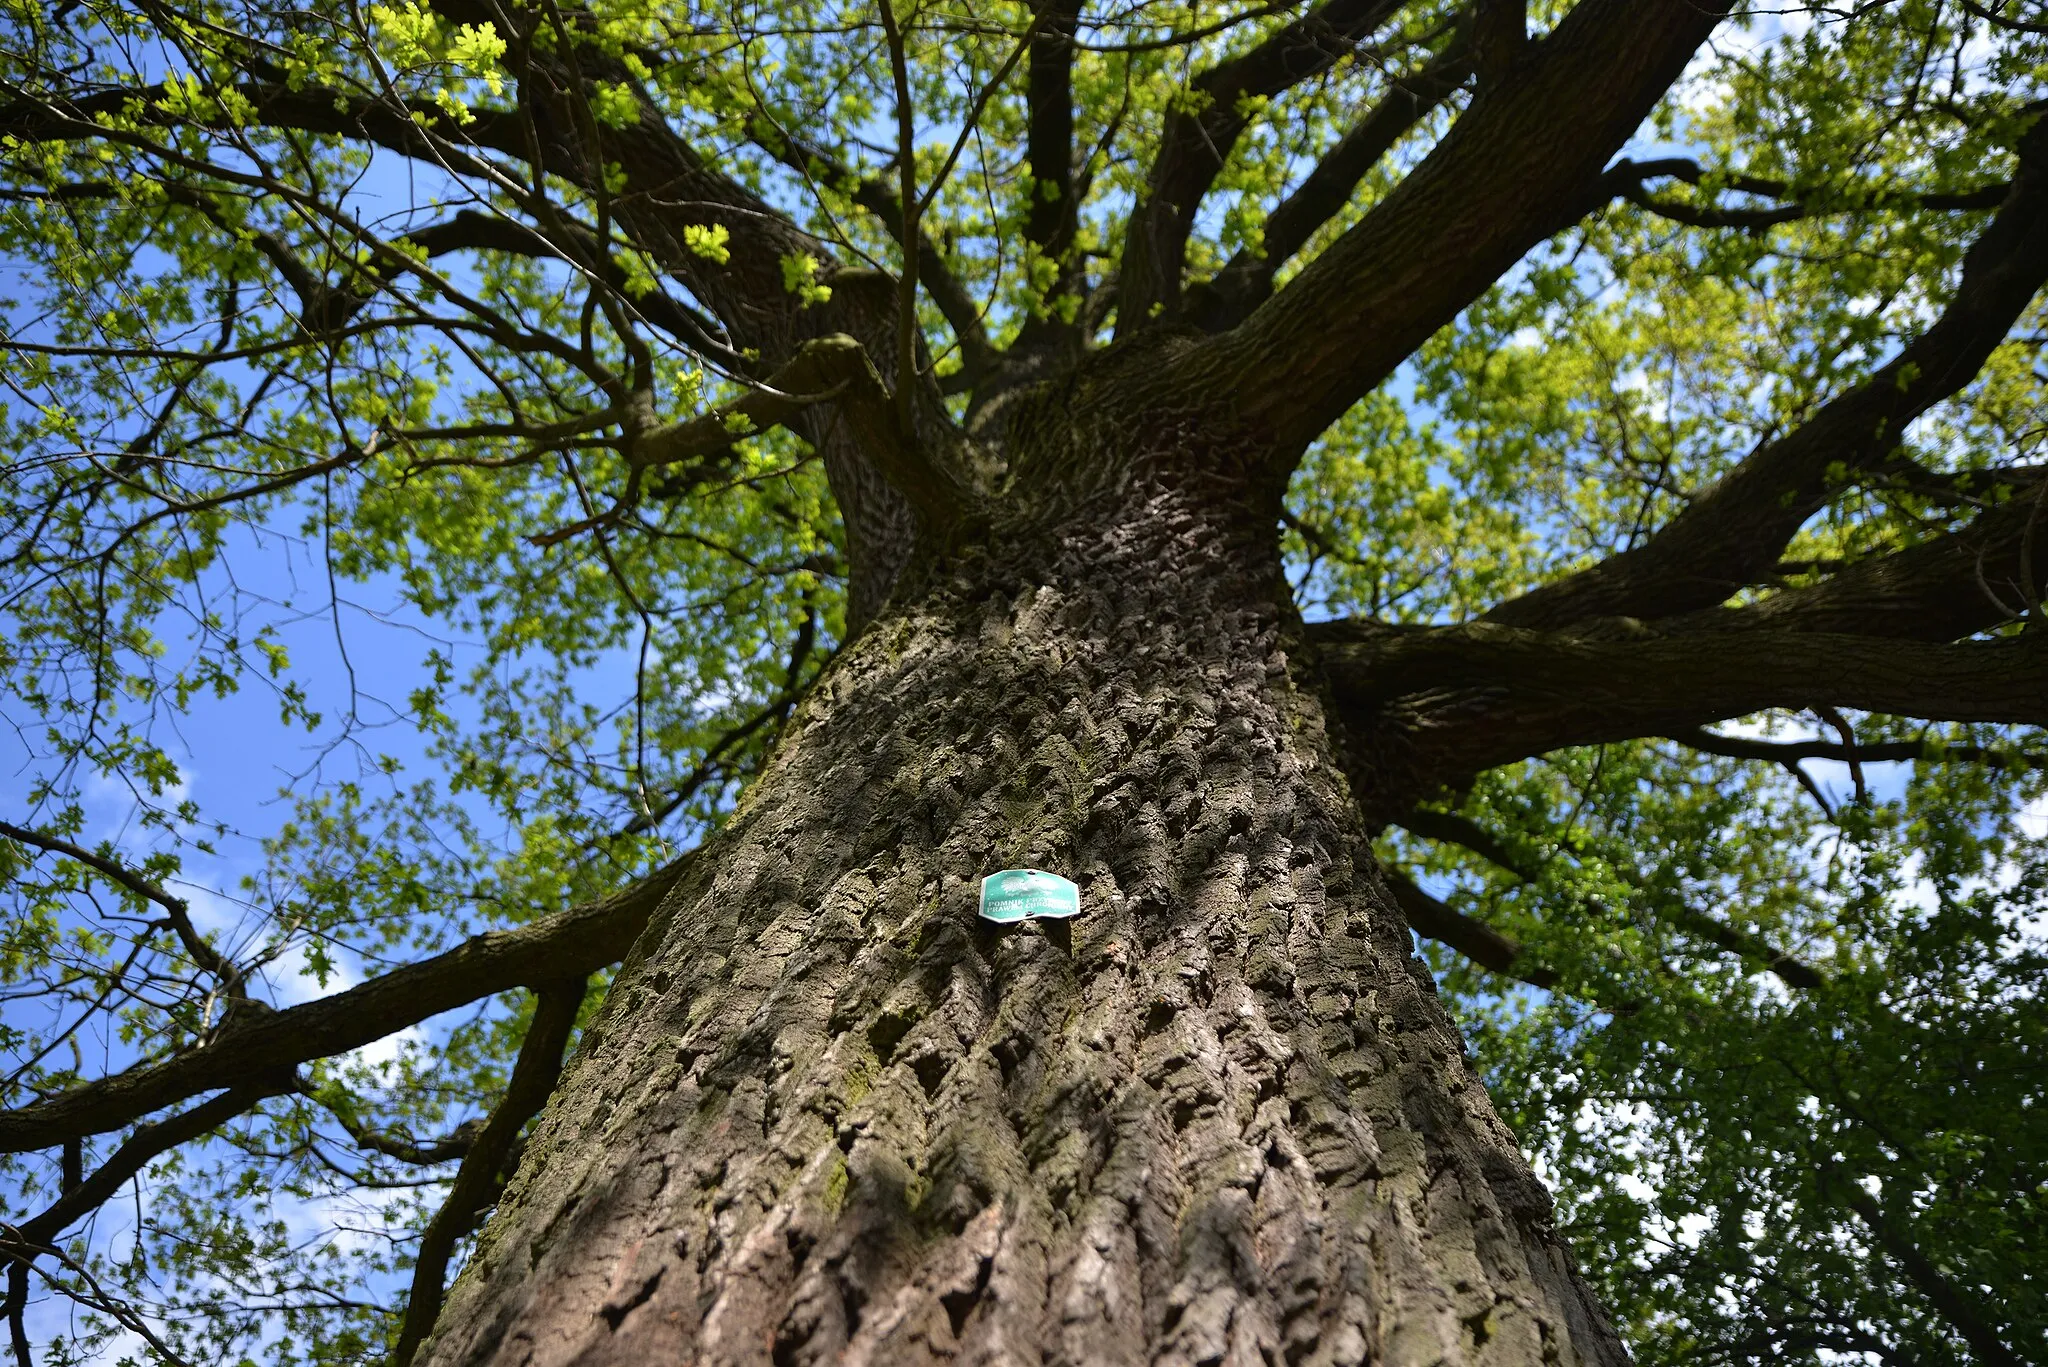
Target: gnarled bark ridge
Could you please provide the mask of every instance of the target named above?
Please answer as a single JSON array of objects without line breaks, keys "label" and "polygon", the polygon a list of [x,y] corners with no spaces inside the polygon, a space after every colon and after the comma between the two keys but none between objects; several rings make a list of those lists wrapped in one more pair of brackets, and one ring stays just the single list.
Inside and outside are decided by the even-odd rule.
[{"label": "gnarled bark ridge", "polygon": [[[1177,1363],[1623,1363],[1627,1359],[1549,1226],[1551,1205],[1482,1091],[1371,861],[1366,832],[1339,769],[1273,546],[1271,492],[1251,494],[1166,452],[1101,463],[1123,473],[1057,514],[998,525],[858,638],[819,687],[734,820],[678,887],[614,990],[421,1360],[438,1364]],[[975,917],[979,877],[1018,864],[1060,871],[1081,885],[1084,915],[1068,925],[987,928]]]}]

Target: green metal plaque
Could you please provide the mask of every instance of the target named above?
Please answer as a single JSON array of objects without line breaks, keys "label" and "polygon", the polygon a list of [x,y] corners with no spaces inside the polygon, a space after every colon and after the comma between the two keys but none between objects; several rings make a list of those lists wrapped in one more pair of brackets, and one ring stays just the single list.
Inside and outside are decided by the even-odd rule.
[{"label": "green metal plaque", "polygon": [[1007,924],[1035,918],[1068,918],[1077,915],[1080,909],[1079,889],[1074,883],[1057,875],[1034,869],[1011,869],[988,875],[982,880],[979,913],[982,919]]}]

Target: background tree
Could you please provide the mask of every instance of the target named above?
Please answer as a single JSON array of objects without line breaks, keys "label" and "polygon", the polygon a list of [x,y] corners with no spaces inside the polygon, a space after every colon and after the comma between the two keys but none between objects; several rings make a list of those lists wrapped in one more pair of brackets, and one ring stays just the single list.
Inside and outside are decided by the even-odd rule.
[{"label": "background tree", "polygon": [[[8,258],[5,704],[20,751],[6,824],[6,1309],[16,1358],[328,1361],[1623,1362],[2025,1362],[2044,1353],[2043,744],[2048,692],[2041,284],[2048,269],[2048,20],[2006,0],[1755,7],[1698,0],[874,5],[13,3],[0,24],[0,222]],[[275,719],[302,736],[275,806],[187,789],[197,729],[257,747]],[[1020,863],[1068,873],[1086,911],[1071,927],[979,928],[978,877]]]}]

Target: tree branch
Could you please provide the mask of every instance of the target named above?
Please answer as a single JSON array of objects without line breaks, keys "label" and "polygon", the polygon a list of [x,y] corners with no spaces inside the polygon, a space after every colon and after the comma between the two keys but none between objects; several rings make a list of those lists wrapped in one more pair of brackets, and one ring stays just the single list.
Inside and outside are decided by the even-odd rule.
[{"label": "tree branch", "polygon": [[1525,882],[1537,881],[1539,874],[1537,868],[1508,848],[1504,842],[1476,822],[1459,814],[1418,807],[1400,816],[1394,823],[1413,834],[1435,842],[1455,844],[1476,854]]},{"label": "tree branch", "polygon": [[[1691,934],[1770,971],[1795,990],[1811,990],[1825,985],[1825,977],[1801,960],[1740,929],[1698,911],[1682,902],[1673,901],[1658,908],[1664,917]],[[1498,838],[1477,823],[1460,815],[1418,807],[1398,818],[1394,824],[1429,840],[1456,844],[1474,852],[1524,882],[1538,882],[1540,870],[1514,854]],[[1589,905],[1597,911],[1605,911],[1601,900],[1589,898]]]},{"label": "tree branch", "polygon": [[2042,120],[2022,139],[2019,172],[1993,221],[1966,254],[1957,292],[1937,321],[1866,381],[1826,404],[1797,429],[1759,448],[1642,544],[1494,608],[1485,619],[1511,626],[1554,626],[1590,617],[1662,617],[1716,605],[1769,570],[1800,526],[1830,498],[1842,472],[1873,471],[1898,448],[1907,423],[1967,385],[2048,278],[2048,120]]},{"label": "tree branch", "polygon": [[[163,1121],[138,1126],[100,1167],[77,1183],[69,1183],[56,1202],[9,1232],[0,1253],[9,1264],[6,1310],[17,1367],[32,1367],[32,1355],[23,1322],[30,1270],[37,1257],[50,1252],[62,1257],[53,1244],[64,1231],[99,1208],[160,1154],[212,1132],[267,1097],[290,1089],[293,1081],[287,1072],[270,1084],[244,1084]],[[166,1360],[177,1361],[166,1352]]]},{"label": "tree branch", "polygon": [[2033,632],[1998,641],[1951,644],[1757,628],[1658,634],[1610,623],[1602,636],[1534,632],[1488,624],[1405,631],[1365,631],[1340,623],[1313,625],[1351,744],[1385,770],[1384,792],[1362,792],[1369,809],[1386,810],[1407,791],[1421,792],[1445,780],[1560,748],[1672,734],[1711,721],[1776,708],[1842,707],[1933,720],[2048,725],[2048,634]]},{"label": "tree branch", "polygon": [[2004,0],[2000,0],[1996,6],[1988,7],[1973,0],[1958,0],[1960,7],[1972,16],[2004,30],[2034,34],[2048,34],[2048,22],[2033,22],[2006,17],[1997,11],[2003,7]]},{"label": "tree branch", "polygon": [[1507,81],[1527,54],[1529,47],[1526,0],[1475,0],[1464,20],[1474,66],[1482,92]]},{"label": "tree branch", "polygon": [[1717,205],[1675,201],[1650,195],[1644,182],[1669,178],[1697,187],[1708,179],[1708,173],[1692,159],[1672,158],[1639,163],[1623,159],[1604,175],[1602,199],[1619,197],[1648,211],[1684,225],[1703,228],[1732,228],[1757,231],[1784,223],[1831,214],[1880,210],[1985,211],[1998,209],[2012,189],[2009,182],[1998,182],[1959,192],[1925,192],[1881,190],[1855,195],[1834,194],[1815,199],[1796,193],[1786,181],[1732,173],[1716,178],[1719,188],[1788,202],[1769,208],[1724,209]]},{"label": "tree branch", "polygon": [[1421,935],[1442,942],[1484,968],[1544,990],[1554,989],[1557,979],[1555,972],[1526,962],[1524,949],[1517,941],[1460,912],[1431,895],[1398,870],[1383,866],[1381,872],[1411,928]]},{"label": "tree branch", "polygon": [[[360,138],[386,150],[467,173],[488,171],[464,149],[477,147],[524,161],[526,150],[514,116],[508,110],[474,110],[457,143],[435,131],[448,122],[446,111],[430,101],[407,101],[393,97],[371,99],[355,93],[276,79],[245,82],[232,90],[261,126]],[[97,120],[117,117],[130,119],[142,126],[231,128],[226,112],[211,120],[193,115],[162,83],[152,85],[111,87],[64,101],[24,99],[0,107],[0,132],[30,144],[103,138],[109,130]]]},{"label": "tree branch", "polygon": [[1275,95],[1324,70],[1399,9],[1406,0],[1327,0],[1318,9],[1279,30],[1248,51],[1217,64],[1190,82],[1187,98],[1168,114],[1143,196],[1133,208],[1119,270],[1118,335],[1127,336],[1157,322],[1178,320],[1186,244],[1201,202],[1247,124],[1246,101]]},{"label": "tree branch", "polygon": [[2000,502],[1962,527],[1889,554],[1852,563],[1820,583],[1779,591],[1736,609],[1707,608],[1661,624],[1672,632],[1758,629],[1880,636],[1926,641],[1952,641],[2020,619],[2036,611],[2048,582],[2048,557],[2039,549],[2048,538],[2048,484],[2030,494]]},{"label": "tree branch", "polygon": [[[809,181],[826,181],[846,191],[854,203],[872,214],[892,238],[900,240],[904,226],[901,202],[885,178],[875,176],[860,177],[834,154],[780,124],[756,130],[755,145]],[[984,373],[996,354],[987,333],[982,308],[946,263],[938,243],[921,231],[917,256],[918,280],[952,330],[970,383]]]},{"label": "tree branch", "polygon": [[1265,224],[1261,253],[1239,250],[1216,276],[1190,288],[1189,316],[1196,324],[1213,333],[1233,327],[1271,295],[1275,273],[1305,247],[1315,232],[1344,209],[1359,183],[1404,136],[1462,85],[1472,70],[1466,52],[1454,47],[1415,71],[1397,79],[1387,97],[1360,120],[1324,156],[1297,187],[1276,206]]},{"label": "tree branch", "polygon": [[1073,254],[1083,189],[1075,184],[1072,75],[1080,0],[1042,0],[1031,39],[1026,74],[1026,169],[1030,184],[1024,227],[1025,240],[1038,256],[1054,263],[1054,269],[1005,354],[1007,369],[1033,371],[1046,358],[1068,361],[1079,354],[1085,330],[1078,312],[1072,322],[1064,317],[1057,302],[1063,296],[1079,296],[1087,287],[1081,260]]},{"label": "tree branch", "polygon": [[1890,1219],[1879,1201],[1857,1182],[1829,1166],[1828,1174],[1847,1205],[1860,1217],[1872,1234],[1939,1315],[1969,1344],[1985,1367],[2023,1367],[2023,1359],[2004,1343],[1994,1326],[1970,1297],[1960,1288]]},{"label": "tree branch", "polygon": [[1540,242],[1582,214],[1609,158],[1638,127],[1731,5],[1729,0],[1581,0],[1499,86],[1480,94],[1426,159],[1381,202],[1238,327],[1196,349],[1184,366],[1190,391],[1238,393],[1235,419],[1289,467],[1303,447]]},{"label": "tree branch", "polygon": [[245,1077],[238,1086],[170,1118],[137,1126],[107,1160],[52,1205],[20,1226],[20,1234],[32,1243],[47,1244],[100,1207],[161,1153],[209,1134],[265,1099],[294,1089],[295,1080],[289,1069],[261,1082]]},{"label": "tree branch", "polygon": [[1854,744],[1813,739],[1784,743],[1721,735],[1700,727],[1676,728],[1665,738],[1702,753],[1788,766],[1812,759],[1864,764],[1899,762],[1972,763],[1997,771],[2009,768],[2048,769],[2048,753],[2013,751],[1975,744],[1946,744],[1935,738]]},{"label": "tree branch", "polygon": [[1080,0],[1046,0],[1043,18],[1031,40],[1026,71],[1026,168],[1032,184],[1024,228],[1026,239],[1046,256],[1059,260],[1071,244],[1078,222],[1073,172],[1072,68]]},{"label": "tree branch", "polygon": [[135,895],[164,909],[167,921],[189,958],[216,979],[223,997],[240,998],[244,996],[244,972],[200,934],[190,919],[189,904],[120,862],[66,840],[0,821],[0,836],[45,852],[58,854],[82,864]]},{"label": "tree branch", "polygon": [[483,1121],[479,1119],[465,1121],[438,1139],[422,1142],[407,1135],[395,1134],[366,1126],[347,1108],[322,1098],[318,1090],[302,1080],[296,1090],[325,1109],[349,1136],[358,1149],[379,1154],[412,1166],[434,1166],[461,1158],[470,1151]]},{"label": "tree branch", "polygon": [[504,1167],[524,1126],[544,1107],[560,1076],[565,1050],[587,990],[587,979],[571,978],[539,987],[533,1016],[505,1092],[462,1161],[445,1202],[424,1231],[416,1258],[411,1291],[391,1359],[395,1367],[407,1367],[432,1329],[442,1303],[449,1260],[459,1239],[475,1228],[481,1215],[495,1199],[504,1179]]},{"label": "tree branch", "polygon": [[689,874],[694,859],[689,855],[609,897],[515,929],[483,933],[440,955],[392,970],[338,994],[248,1019],[183,1054],[84,1084],[56,1097],[0,1113],[0,1152],[23,1152],[114,1129],[184,1098],[357,1048],[437,1014],[513,988],[595,970],[624,958],[671,888]]},{"label": "tree branch", "polygon": [[970,507],[975,496],[945,465],[931,459],[902,424],[900,410],[862,343],[843,333],[809,340],[762,386],[698,417],[645,431],[631,442],[627,455],[634,466],[642,469],[683,462],[724,448],[738,435],[783,424],[814,404],[833,400],[885,477],[935,529],[948,525]]},{"label": "tree branch", "polygon": [[[897,386],[900,292],[885,276],[840,268],[828,247],[748,189],[709,164],[658,115],[658,102],[643,96],[625,126],[604,125],[592,117],[586,94],[597,79],[634,91],[639,85],[620,53],[604,51],[593,35],[570,23],[552,44],[520,43],[514,61],[521,107],[476,110],[471,122],[456,127],[435,107],[314,87],[295,88],[256,62],[257,79],[237,87],[258,125],[358,139],[488,185],[535,218],[545,236],[563,217],[547,197],[542,176],[559,177],[596,198],[601,208],[589,270],[611,271],[614,227],[661,270],[675,277],[725,325],[732,353],[754,352],[768,368],[788,363],[805,342],[841,332],[856,337],[876,360],[884,385]],[[826,408],[797,417],[803,434],[820,453],[849,534],[850,620],[855,627],[877,608],[914,547],[918,522],[904,496],[871,462],[851,426]],[[174,152],[93,123],[94,116],[138,108],[145,123],[172,121],[153,87],[107,90],[61,105],[31,101],[0,107],[0,130],[28,141],[117,139],[176,165]],[[899,382],[914,409],[908,425],[923,449],[943,459],[960,453],[960,438],[934,381],[916,366]],[[792,294],[783,281],[786,261],[814,260],[819,281],[831,294]],[[468,0],[444,0],[435,7],[454,23],[494,22],[493,7]],[[598,297],[632,351],[631,298],[609,288]],[[713,259],[691,249],[688,229],[724,228],[727,241]],[[640,347],[634,387],[652,382]],[[499,158],[530,168],[533,176],[510,174]],[[690,340],[703,344],[711,330],[697,328]],[[563,256],[579,255],[558,239]]]},{"label": "tree branch", "polygon": [[[16,1306],[26,1304],[28,1272],[37,1258],[46,1256],[61,1264],[78,1282],[70,1286],[59,1282],[46,1271],[36,1269],[53,1288],[87,1308],[101,1314],[144,1341],[166,1367],[192,1367],[157,1336],[148,1319],[105,1291],[89,1267],[66,1254],[60,1247],[21,1241],[8,1225],[0,1224],[0,1258],[10,1262],[9,1318],[17,1317]],[[18,1362],[27,1367],[31,1364],[25,1332],[14,1335]]]}]

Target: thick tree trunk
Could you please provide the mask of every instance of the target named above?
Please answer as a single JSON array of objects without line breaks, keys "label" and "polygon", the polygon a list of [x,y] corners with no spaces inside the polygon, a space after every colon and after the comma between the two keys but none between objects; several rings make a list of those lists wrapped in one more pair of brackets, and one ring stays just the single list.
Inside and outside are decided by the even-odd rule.
[{"label": "thick tree trunk", "polygon": [[[1372,864],[1366,833],[1340,773],[1274,551],[1272,507],[1151,469],[1046,525],[997,528],[854,642],[805,705],[777,756],[629,962],[422,1358],[437,1364],[1164,1363],[1625,1363],[1626,1357],[1549,1226],[1550,1203],[1482,1092]],[[1078,921],[993,929],[975,918],[979,877],[1019,864],[1064,872],[1083,890]]]}]

